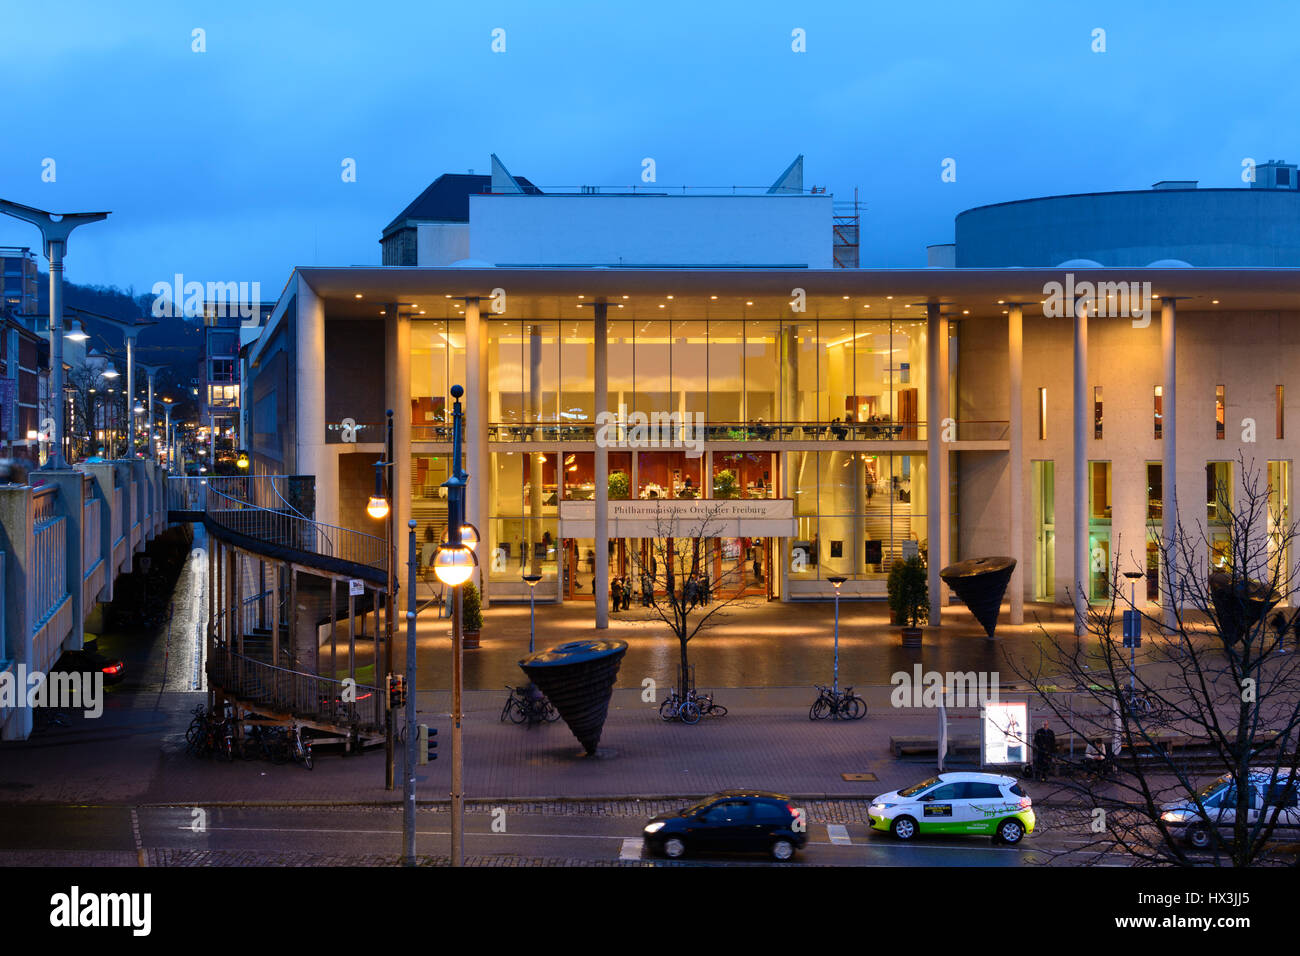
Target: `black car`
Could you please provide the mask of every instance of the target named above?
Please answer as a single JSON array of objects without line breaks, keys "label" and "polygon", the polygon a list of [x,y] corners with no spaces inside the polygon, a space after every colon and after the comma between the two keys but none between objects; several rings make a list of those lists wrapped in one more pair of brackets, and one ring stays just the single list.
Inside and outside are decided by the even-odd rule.
[{"label": "black car", "polygon": [[92,675],[96,672],[103,673],[104,685],[114,685],[124,678],[124,663],[120,660],[107,657],[90,647],[84,649],[65,652],[51,669],[52,673],[83,673]]},{"label": "black car", "polygon": [[685,853],[703,850],[728,852],[757,851],[767,852],[780,862],[791,859],[796,849],[803,848],[807,839],[805,818],[788,797],[770,792],[745,790],[718,793],[676,813],[656,816],[644,827],[643,838],[646,846],[653,852],[672,858],[679,858]]}]

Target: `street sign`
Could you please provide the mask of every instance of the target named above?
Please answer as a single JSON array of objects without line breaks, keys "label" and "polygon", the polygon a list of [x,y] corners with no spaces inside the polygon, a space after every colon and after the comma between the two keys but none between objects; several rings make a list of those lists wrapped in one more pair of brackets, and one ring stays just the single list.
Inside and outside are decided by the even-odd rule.
[{"label": "street sign", "polygon": [[1124,610],[1123,615],[1123,647],[1128,648],[1136,648],[1141,646],[1141,613],[1135,610]]},{"label": "street sign", "polygon": [[349,579],[349,596],[364,596],[364,582],[360,579]]}]

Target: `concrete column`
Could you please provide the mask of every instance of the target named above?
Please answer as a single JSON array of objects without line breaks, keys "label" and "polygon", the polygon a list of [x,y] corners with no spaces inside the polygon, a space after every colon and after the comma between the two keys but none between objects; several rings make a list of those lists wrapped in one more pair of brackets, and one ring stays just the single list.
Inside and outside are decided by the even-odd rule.
[{"label": "concrete column", "polygon": [[[134,345],[136,333],[129,330],[125,335],[127,378],[126,388],[127,396],[126,413],[129,424],[127,429],[128,433],[127,450],[124,458],[134,458],[135,432],[135,422],[136,418],[134,410],[135,401],[134,396]],[[210,457],[209,468],[214,464]]]},{"label": "concrete column", "polygon": [[80,650],[84,644],[84,632],[83,628],[86,612],[83,603],[83,587],[85,574],[83,546],[85,517],[85,495],[84,484],[88,480],[81,471],[50,471],[42,473],[49,483],[56,484],[66,518],[65,551],[67,589],[72,606],[72,628],[65,650]]},{"label": "concrete column", "polygon": [[1088,527],[1088,462],[1087,447],[1089,420],[1087,342],[1087,304],[1081,301],[1074,306],[1074,348],[1072,413],[1073,417],[1072,473],[1073,479],[1073,530],[1074,540],[1072,578],[1075,595],[1075,634],[1084,633],[1085,617],[1089,604],[1089,581],[1090,553]]},{"label": "concrete column", "polygon": [[1023,426],[1023,321],[1022,306],[1015,304],[1009,309],[1008,336],[1009,425],[1009,500],[1008,519],[1009,555],[1017,561],[1010,583],[1010,620],[1013,625],[1024,624],[1024,513],[1026,502],[1024,491]]},{"label": "concrete column", "polygon": [[[464,435],[465,469],[470,474],[466,492],[466,519],[478,528],[484,543],[479,546],[485,552],[489,536],[488,509],[490,490],[488,483],[494,479],[489,470],[487,444],[489,410],[487,378],[485,372],[487,349],[487,331],[481,319],[480,303],[477,298],[468,298],[465,307],[466,377],[464,403],[465,427]],[[482,607],[488,607],[487,576],[482,575]]]},{"label": "concrete column", "polygon": [[[524,537],[530,544],[529,572],[535,574],[541,571],[537,550],[530,543],[543,541],[543,497],[542,493],[543,475],[542,453],[534,451],[528,455],[529,471],[529,530]],[[532,441],[537,442],[544,440],[540,424],[542,416],[541,366],[542,352],[541,327],[532,324],[529,329],[529,362],[527,422],[537,425],[532,434]],[[556,463],[557,493],[562,495],[563,460],[561,456]]]},{"label": "concrete column", "polygon": [[[33,508],[31,487],[16,485],[0,486],[0,572],[3,576],[3,593],[0,597],[5,635],[4,654],[15,665],[25,665],[28,672],[45,669],[51,662],[36,660],[33,639],[35,620],[32,577],[34,573],[32,549],[33,535]],[[0,740],[25,740],[31,733],[33,722],[32,709],[22,705],[0,713]],[[26,687],[19,684],[19,691],[25,694]]]},{"label": "concrete column", "polygon": [[316,476],[316,519],[327,524],[339,525],[339,499],[336,462],[326,443],[325,426],[325,320],[323,302],[302,278],[298,277],[298,305],[296,319],[296,410],[297,419],[296,460],[285,464],[292,473]]},{"label": "concrete column", "polygon": [[[1176,486],[1178,463],[1176,451],[1177,420],[1176,415],[1177,400],[1176,381],[1177,344],[1176,335],[1176,301],[1166,297],[1162,300],[1161,329],[1163,376],[1162,391],[1162,533],[1164,554],[1171,560],[1176,558],[1178,505]],[[1166,627],[1172,628],[1175,623],[1175,605],[1178,581],[1170,566],[1167,562],[1161,569],[1163,600],[1163,620]]]},{"label": "concrete column", "polygon": [[[780,560],[781,568],[780,599],[784,602],[789,602],[789,586],[790,556],[789,545],[792,539],[786,538],[780,538],[777,543],[778,551],[773,560]],[[777,465],[779,473],[778,495],[782,498],[792,498],[793,494],[790,486],[789,473],[790,452],[781,451],[777,456]],[[798,416],[792,416],[790,421],[796,421]],[[711,468],[710,470],[709,486],[711,489]]]},{"label": "concrete column", "polygon": [[[609,600],[609,582],[608,481],[609,469],[608,448],[598,443],[594,453],[594,479],[596,488],[594,544],[596,563],[593,587],[595,602],[595,626],[599,629],[608,628]],[[607,303],[599,302],[593,305],[594,371],[594,413],[598,414],[608,409],[608,338]],[[634,485],[630,493],[632,498],[637,497]]]},{"label": "concrete column", "polygon": [[942,624],[941,611],[946,602],[946,588],[938,574],[948,561],[948,527],[950,519],[948,450],[944,441],[942,422],[948,416],[948,374],[947,321],[940,313],[940,304],[930,302],[927,306],[927,429],[927,500],[928,580],[930,598],[930,625],[937,627]]}]

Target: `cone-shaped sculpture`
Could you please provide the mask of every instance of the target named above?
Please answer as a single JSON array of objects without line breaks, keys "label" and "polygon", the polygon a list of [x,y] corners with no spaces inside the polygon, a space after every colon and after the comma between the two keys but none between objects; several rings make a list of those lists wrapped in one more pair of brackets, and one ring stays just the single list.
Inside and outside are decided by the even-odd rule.
[{"label": "cone-shaped sculpture", "polygon": [[964,561],[944,567],[939,576],[966,605],[985,630],[988,637],[993,638],[1003,597],[1017,561],[1010,557],[989,557]]},{"label": "cone-shaped sculpture", "polygon": [[519,661],[519,666],[549,699],[589,755],[596,753],[620,664],[627,649],[626,641],[582,640],[562,644]]},{"label": "cone-shaped sculpture", "polygon": [[1228,645],[1236,643],[1250,628],[1258,624],[1269,610],[1282,601],[1281,595],[1265,583],[1252,579],[1238,578],[1235,583],[1229,575],[1221,571],[1213,571],[1208,578],[1209,590],[1215,612],[1218,619],[1221,636]]}]

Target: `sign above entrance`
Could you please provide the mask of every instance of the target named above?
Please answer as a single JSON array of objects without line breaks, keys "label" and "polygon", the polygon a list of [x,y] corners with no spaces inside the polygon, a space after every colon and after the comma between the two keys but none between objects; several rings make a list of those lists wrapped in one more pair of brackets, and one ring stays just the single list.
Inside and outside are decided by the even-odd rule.
[{"label": "sign above entrance", "polygon": [[[653,538],[676,537],[735,538],[791,537],[796,533],[792,498],[774,499],[690,499],[612,500],[608,502],[608,529],[610,538]],[[593,538],[595,534],[595,501],[561,501],[559,534],[563,538]]]}]

